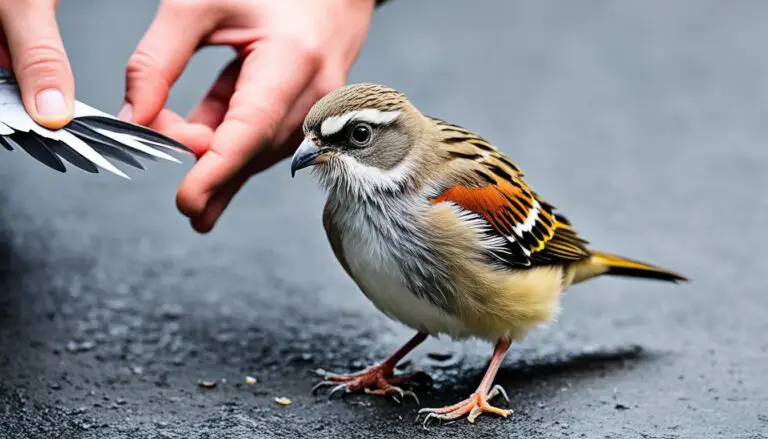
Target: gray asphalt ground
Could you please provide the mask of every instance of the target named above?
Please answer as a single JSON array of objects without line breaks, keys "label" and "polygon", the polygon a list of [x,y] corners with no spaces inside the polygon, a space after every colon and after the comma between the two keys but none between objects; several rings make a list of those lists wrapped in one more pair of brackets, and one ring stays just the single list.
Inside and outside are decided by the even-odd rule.
[{"label": "gray asphalt ground", "polygon": [[[476,130],[498,144],[522,167],[534,188],[563,211],[593,246],[668,266],[692,278],[686,285],[607,279],[573,287],[564,300],[564,312],[555,324],[538,330],[511,350],[496,381],[507,388],[515,414],[506,420],[484,415],[475,426],[463,421],[425,431],[414,421],[417,405],[364,396],[332,401],[310,394],[316,368],[341,371],[360,368],[398,348],[412,333],[378,313],[335,262],[321,226],[322,194],[307,174],[292,180],[285,162],[249,182],[212,235],[197,236],[174,207],[174,191],[190,164],[155,163],[129,182],[108,175],[56,174],[21,153],[0,153],[0,438],[173,438],[284,437],[768,438],[768,295],[765,290],[768,202],[764,192],[768,184],[768,53],[768,3],[759,1],[645,0],[617,2],[396,0],[376,13],[372,33],[350,81],[377,81],[402,90],[426,112]],[[61,26],[76,74],[79,99],[116,113],[122,100],[123,65],[153,15],[155,1],[81,0],[60,5]],[[420,393],[424,407],[453,403],[475,389],[492,351],[484,343],[432,340],[412,356],[410,367],[432,373],[435,388]],[[207,49],[196,58],[172,95],[172,108],[185,111],[203,94],[230,52]],[[214,389],[199,388],[200,380],[217,381]],[[254,386],[243,385],[246,374],[258,378]],[[290,398],[292,405],[276,405],[275,397]],[[432,360],[434,352],[451,356]]]}]

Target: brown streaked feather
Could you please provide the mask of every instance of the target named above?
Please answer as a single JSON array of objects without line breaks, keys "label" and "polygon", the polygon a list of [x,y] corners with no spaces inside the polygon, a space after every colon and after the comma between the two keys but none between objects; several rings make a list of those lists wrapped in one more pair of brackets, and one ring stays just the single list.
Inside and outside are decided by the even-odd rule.
[{"label": "brown streaked feather", "polygon": [[371,108],[375,108],[381,111],[392,111],[405,109],[408,101],[402,93],[382,85],[370,83],[363,83],[352,86],[342,87],[328,94],[315,103],[312,109],[305,119],[302,127],[306,133],[312,126],[317,126],[326,118],[343,114],[349,111]]},{"label": "brown streaked feather", "polygon": [[[588,258],[590,253],[586,246],[587,242],[580,237],[565,218],[555,212],[555,208],[533,192],[523,179],[523,174],[515,164],[485,139],[459,126],[434,118],[430,118],[443,136],[438,143],[449,160],[447,166],[450,171],[442,173],[445,182],[441,187],[442,191],[431,199],[432,203],[448,202],[481,216],[488,224],[495,235],[505,238],[508,242],[506,253],[494,255],[512,266],[535,266],[573,262]],[[520,228],[528,221],[532,221],[529,230]]]}]

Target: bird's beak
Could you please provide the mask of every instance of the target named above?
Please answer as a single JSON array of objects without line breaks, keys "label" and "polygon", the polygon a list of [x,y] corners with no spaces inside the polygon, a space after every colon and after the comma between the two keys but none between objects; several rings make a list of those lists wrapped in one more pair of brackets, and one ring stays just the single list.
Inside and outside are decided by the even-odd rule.
[{"label": "bird's beak", "polygon": [[295,176],[296,171],[316,164],[327,160],[331,155],[330,151],[326,149],[321,149],[312,141],[307,136],[304,140],[294,154],[291,163],[291,173],[292,177]]}]

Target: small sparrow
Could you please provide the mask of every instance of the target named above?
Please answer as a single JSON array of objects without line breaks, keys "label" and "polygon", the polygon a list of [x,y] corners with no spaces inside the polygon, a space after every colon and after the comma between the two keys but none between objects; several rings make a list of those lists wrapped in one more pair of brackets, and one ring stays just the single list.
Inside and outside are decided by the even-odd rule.
[{"label": "small sparrow", "polygon": [[98,173],[100,168],[125,178],[130,178],[106,158],[140,169],[145,169],[138,158],[155,161],[157,159],[179,162],[179,160],[164,151],[193,154],[192,150],[181,144],[148,128],[122,121],[108,114],[75,100],[74,118],[70,123],[58,130],[51,130],[38,125],[27,113],[22,103],[18,86],[14,78],[8,71],[0,69],[0,146],[10,151],[21,149],[40,162],[49,167],[60,172],[66,172],[64,161],[88,173]]},{"label": "small sparrow", "polygon": [[675,282],[686,278],[652,265],[590,249],[568,221],[524,182],[521,170],[487,140],[463,128],[423,114],[399,92],[378,84],[357,84],[338,89],[319,100],[310,111],[303,124],[305,139],[292,157],[291,172],[311,166],[328,195],[322,219],[332,248],[342,267],[380,311],[418,332],[412,339],[388,359],[360,372],[346,375],[327,375],[316,387],[339,384],[330,392],[342,391],[417,397],[399,386],[409,384],[408,377],[394,375],[395,364],[429,336],[447,335],[455,339],[478,338],[496,343],[492,358],[478,389],[466,399],[449,407],[420,409],[430,419],[453,420],[466,415],[471,423],[484,411],[506,417],[513,412],[489,405],[489,400],[500,394],[507,399],[504,389],[492,382],[511,343],[522,339],[535,325],[549,322],[558,314],[560,297],[570,285],[601,275],[625,276]]}]

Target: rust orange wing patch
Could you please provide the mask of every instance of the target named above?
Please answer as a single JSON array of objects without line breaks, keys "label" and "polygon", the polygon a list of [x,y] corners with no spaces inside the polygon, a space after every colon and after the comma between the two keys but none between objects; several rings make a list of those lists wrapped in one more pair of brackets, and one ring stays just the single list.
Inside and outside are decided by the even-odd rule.
[{"label": "rust orange wing patch", "polygon": [[568,262],[587,258],[590,254],[586,247],[587,242],[580,238],[567,220],[554,212],[555,208],[532,191],[522,179],[522,173],[495,148],[475,155],[464,152],[448,151],[454,159],[469,162],[466,167],[459,165],[463,172],[474,174],[475,185],[458,184],[448,187],[431,199],[432,203],[449,202],[472,214],[474,219],[479,218],[489,225],[488,249],[493,256],[508,265],[527,267]]},{"label": "rust orange wing patch", "polygon": [[431,200],[432,203],[450,202],[462,209],[463,218],[474,223],[479,219],[486,227],[487,238],[483,243],[493,257],[506,265],[521,267],[563,263],[584,259],[590,256],[586,241],[579,237],[568,221],[562,216],[554,212],[555,208],[541,198],[524,182],[522,171],[508,158],[487,140],[468,130],[437,118],[430,118],[442,136],[440,144],[448,161],[446,175],[460,175],[451,182],[446,182]]},{"label": "rust orange wing patch", "polygon": [[489,238],[503,237],[504,247],[494,246],[489,250],[496,258],[509,265],[526,267],[580,260],[590,256],[585,246],[586,242],[578,236],[564,218],[554,213],[551,205],[543,201],[524,185],[506,181],[499,181],[495,183],[477,187],[458,185],[448,188],[436,197],[432,199],[432,203],[451,202],[466,211],[476,214],[489,224]]}]

